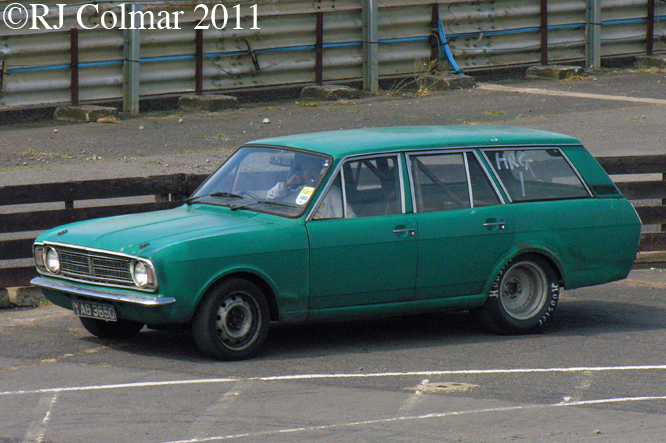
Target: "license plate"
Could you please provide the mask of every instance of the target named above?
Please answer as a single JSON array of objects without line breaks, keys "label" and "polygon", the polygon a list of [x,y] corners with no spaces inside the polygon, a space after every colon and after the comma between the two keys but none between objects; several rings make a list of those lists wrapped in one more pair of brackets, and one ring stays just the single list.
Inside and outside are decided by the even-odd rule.
[{"label": "license plate", "polygon": [[72,309],[75,315],[82,317],[87,317],[111,321],[117,321],[115,309],[113,306],[104,304],[94,303],[83,301],[72,301]]}]

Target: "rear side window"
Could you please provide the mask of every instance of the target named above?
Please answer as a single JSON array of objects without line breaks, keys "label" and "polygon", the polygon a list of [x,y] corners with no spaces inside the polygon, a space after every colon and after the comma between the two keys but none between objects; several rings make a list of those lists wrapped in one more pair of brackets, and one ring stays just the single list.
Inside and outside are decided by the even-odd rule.
[{"label": "rear side window", "polygon": [[420,213],[437,212],[500,204],[498,197],[474,154],[467,152],[460,152],[456,153],[435,153],[413,154],[408,155],[410,166],[416,210]]},{"label": "rear side window", "polygon": [[512,201],[532,201],[566,199],[590,197],[590,194],[578,175],[559,149],[514,149],[484,150],[483,152]]}]

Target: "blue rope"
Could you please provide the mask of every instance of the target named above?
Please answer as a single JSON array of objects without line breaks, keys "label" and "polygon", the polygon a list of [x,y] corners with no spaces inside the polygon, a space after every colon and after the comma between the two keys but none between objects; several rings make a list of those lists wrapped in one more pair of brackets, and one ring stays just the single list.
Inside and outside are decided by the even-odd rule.
[{"label": "blue rope", "polygon": [[439,38],[440,56],[443,50],[447,58],[449,63],[457,75],[464,75],[463,71],[459,67],[455,61],[451,52],[444,30],[443,25],[441,20],[439,20],[438,23]]},{"label": "blue rope", "polygon": [[[442,22],[438,21],[438,29],[433,29],[433,33],[437,33],[440,51],[440,56],[443,52],[451,66],[458,75],[465,75],[456,63],[451,52],[443,26]],[[491,35],[514,34],[539,31],[540,27],[527,27],[514,29],[454,34],[450,34],[451,38],[460,38],[477,37],[481,35]],[[70,64],[53,65],[30,67],[19,67],[7,69],[7,73],[34,72],[38,71],[70,69]],[[142,58],[140,62],[145,63],[194,59],[195,55],[176,55],[158,57]],[[314,45],[259,49],[255,53],[283,52],[315,49]],[[430,37],[413,37],[411,38],[380,39],[381,44],[389,44],[416,41],[425,41]],[[602,21],[601,25],[611,25],[637,23],[642,23],[648,20],[644,18],[626,19]],[[79,68],[116,65],[123,64],[122,60],[79,63]],[[248,51],[234,51],[230,52],[210,53],[204,54],[204,58],[244,55]],[[362,42],[342,42],[322,45],[326,48],[334,48],[360,46]],[[547,26],[549,30],[560,29],[572,29],[584,27],[585,23]],[[666,20],[666,16],[656,16],[654,21]]]}]

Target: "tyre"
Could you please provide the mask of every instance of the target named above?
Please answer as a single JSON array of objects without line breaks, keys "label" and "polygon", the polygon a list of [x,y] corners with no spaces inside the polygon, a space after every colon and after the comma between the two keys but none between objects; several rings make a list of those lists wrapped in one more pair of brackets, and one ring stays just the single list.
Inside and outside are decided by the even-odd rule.
[{"label": "tyre", "polygon": [[505,265],[496,278],[492,285],[487,303],[474,313],[484,325],[498,332],[508,334],[517,334],[537,332],[542,329],[551,322],[559,297],[560,286],[558,274],[548,260],[540,256],[532,255],[525,255],[514,259]]},{"label": "tyre", "polygon": [[267,335],[270,321],[270,315],[268,303],[262,291],[255,285],[247,280],[239,279],[229,279],[214,287],[204,296],[193,319],[192,328],[195,341],[202,352],[214,358],[224,360],[240,360],[254,356],[263,343]]},{"label": "tyre", "polygon": [[127,340],[137,335],[144,326],[144,324],[127,320],[119,319],[115,322],[108,321],[85,317],[80,317],[80,320],[85,329],[92,334],[100,338],[104,339]]}]

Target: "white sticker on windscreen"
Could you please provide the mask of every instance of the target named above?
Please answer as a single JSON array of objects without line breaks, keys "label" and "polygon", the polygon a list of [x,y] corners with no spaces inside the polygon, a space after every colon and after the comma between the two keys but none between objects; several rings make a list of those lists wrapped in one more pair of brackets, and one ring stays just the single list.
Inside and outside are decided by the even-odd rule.
[{"label": "white sticker on windscreen", "polygon": [[296,204],[299,205],[305,205],[309,200],[313,193],[315,189],[316,188],[310,187],[303,187],[298,196],[296,199]]}]

